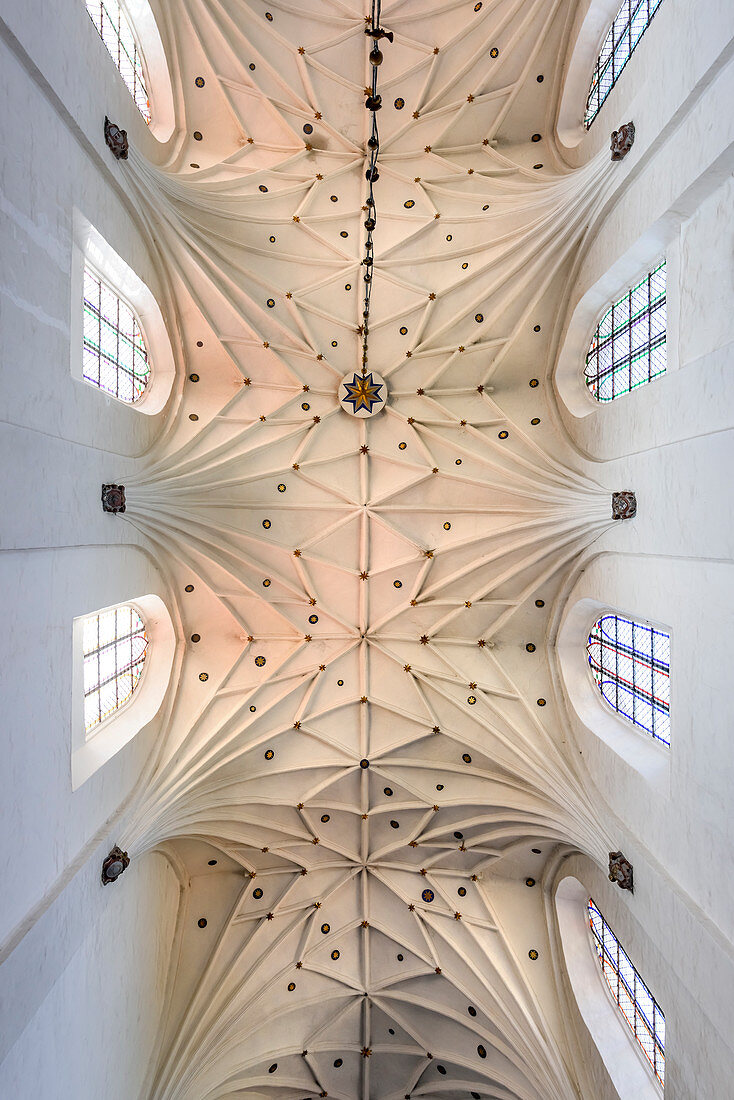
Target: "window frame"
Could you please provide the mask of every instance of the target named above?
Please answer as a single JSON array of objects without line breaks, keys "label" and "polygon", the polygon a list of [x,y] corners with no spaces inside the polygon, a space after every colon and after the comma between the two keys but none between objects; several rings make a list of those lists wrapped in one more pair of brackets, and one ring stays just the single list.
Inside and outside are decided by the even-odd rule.
[{"label": "window frame", "polygon": [[[132,597],[120,593],[121,598],[102,608],[90,608],[74,618],[71,627],[72,670],[71,685],[71,785],[74,792],[150,724],[159,712],[167,695],[176,661],[177,633],[169,610],[161,597],[153,593]],[[149,641],[143,673],[135,690],[124,704],[95,726],[88,737],[85,726],[84,687],[83,624],[88,618],[127,605],[132,606],[145,622]]]},{"label": "window frame", "polygon": [[[112,721],[134,702],[136,693],[142,686],[149,663],[150,638],[145,617],[134,602],[126,601],[92,613],[83,619],[81,627],[83,638],[88,622],[96,618],[98,622],[103,615],[121,611],[129,608],[140,619],[145,640],[142,661],[135,661],[131,666],[141,665],[140,671],[127,697],[110,711],[89,727],[86,720],[86,705],[87,695],[92,691],[99,692],[105,683],[117,683],[124,670],[120,673],[117,669],[114,678],[98,684],[88,692],[84,683],[85,735],[88,742],[102,731],[106,724]],[[128,637],[133,638],[136,631],[123,635],[115,635],[114,639],[103,646],[98,644],[96,648],[87,653],[82,650],[85,674],[87,658]],[[98,708],[101,714],[101,700]]]},{"label": "window frame", "polygon": [[[655,1064],[646,1051],[607,978],[596,944],[597,938],[590,914],[591,905],[616,943],[618,949],[623,952],[637,979],[653,1003],[653,1011],[657,1010],[662,1018],[665,1029],[665,1014],[632,960],[627,950],[621,942],[591,894],[587,892],[584,912],[587,934],[587,940],[599,980],[626,1034],[632,1041],[630,1045],[649,1075],[652,1082],[660,1094],[664,1094],[666,1059],[665,1039],[660,1043],[657,1031],[651,1029],[654,1051],[660,1044],[662,1048],[662,1064],[663,1074],[661,1079]],[[644,1019],[644,1013],[639,1009],[636,996],[631,993],[630,998],[635,1010],[635,1021],[638,1010]],[[612,968],[629,992],[629,986],[612,961]]]},{"label": "window frame", "polygon": [[[72,378],[82,384],[85,394],[90,394],[89,407],[101,399],[109,406],[113,406],[117,417],[133,415],[154,416],[162,412],[170,400],[176,379],[176,366],[167,326],[157,299],[144,281],[76,207],[73,212],[73,239],[71,268],[70,367]],[[141,397],[133,403],[119,400],[112,394],[84,378],[83,333],[84,309],[84,265],[93,268],[113,290],[132,310],[138,319],[151,364],[150,380]]]},{"label": "window frame", "polygon": [[[135,51],[140,62],[141,75],[138,79],[145,94],[146,110],[141,106],[135,93],[137,72],[133,58],[132,65],[134,76],[133,88],[131,88],[102,34],[92,13],[89,9],[89,4],[94,3],[95,8],[99,6],[105,12],[109,0],[84,0],[86,12],[107,52],[130,95],[145,124],[150,128],[153,122],[153,115],[151,81],[145,53],[141,44],[135,21],[131,16],[124,0],[113,0],[117,5],[133,40]],[[115,28],[119,56],[122,41],[119,31]]]},{"label": "window frame", "polygon": [[[670,742],[655,736],[642,726],[618,710],[607,700],[593,674],[588,652],[589,637],[596,624],[607,616],[611,616],[667,634],[669,641],[669,670],[672,663],[672,655],[673,641],[671,632],[668,628],[647,619],[643,621],[615,608],[607,607],[597,611],[586,632],[584,647],[586,669],[594,694],[603,706],[606,712],[612,715],[624,728],[635,732],[648,743],[652,743],[669,754],[671,750]],[[668,737],[672,726],[672,719],[668,710]]]},{"label": "window frame", "polygon": [[[611,20],[606,27],[594,59],[590,78],[587,82],[587,89],[583,114],[583,130],[588,132],[601,111],[609,96],[619,81],[626,66],[636,50],[655,16],[662,5],[663,0],[622,0]],[[638,38],[626,55],[622,64],[602,98],[597,99],[596,109],[590,114],[590,105],[597,75],[605,70],[599,70],[599,63],[610,36],[614,44],[613,36],[617,19],[626,6],[629,17],[615,46],[609,55],[607,65],[611,62],[614,70],[614,61],[618,46],[624,39],[629,30],[635,24],[631,10],[633,3],[636,3],[635,16],[642,5],[646,3],[648,15],[644,26]],[[650,6],[654,4],[654,9],[650,15]]]},{"label": "window frame", "polygon": [[[659,380],[670,372],[671,365],[669,353],[671,342],[669,276],[670,266],[667,254],[663,254],[635,278],[627,283],[626,289],[615,294],[596,314],[585,347],[581,369],[582,384],[587,396],[595,407],[607,407],[618,401],[635,393],[647,385]],[[648,286],[648,306],[637,316],[651,318],[654,312],[652,308],[649,290],[652,278],[660,269],[665,269],[665,282],[664,305],[665,313],[664,340],[656,346],[664,348],[665,364],[663,370],[627,388],[609,398],[603,398],[596,395],[589,376],[586,372],[592,351],[592,346],[602,323],[610,313],[636,290],[647,282]],[[626,370],[631,374],[632,366],[631,361]],[[614,332],[611,336],[611,346],[614,347]],[[652,361],[648,353],[648,364]],[[617,374],[613,370],[611,378]]]},{"label": "window frame", "polygon": [[[144,325],[135,307],[99,269],[89,258],[85,257],[82,274],[82,321],[81,325],[82,345],[81,351],[82,361],[82,379],[88,385],[123,405],[130,407],[137,407],[144,401],[151,387],[155,370]],[[130,401],[88,378],[84,371],[84,364],[86,347],[85,320],[87,302],[85,285],[87,269],[98,279],[102,287],[106,287],[130,312],[138,328],[145,353],[145,360],[148,367],[148,379],[139,395]],[[135,380],[135,372],[127,370],[117,358],[113,364],[118,378],[121,371],[125,374],[131,374]],[[98,353],[101,362],[103,360],[101,346]],[[118,324],[116,331],[121,332]]]}]

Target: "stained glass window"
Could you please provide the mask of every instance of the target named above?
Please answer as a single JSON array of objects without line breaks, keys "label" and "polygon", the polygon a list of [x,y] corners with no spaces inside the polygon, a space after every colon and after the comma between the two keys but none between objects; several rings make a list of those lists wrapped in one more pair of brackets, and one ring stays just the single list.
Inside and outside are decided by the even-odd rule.
[{"label": "stained glass window", "polygon": [[589,634],[587,646],[588,659],[592,674],[601,694],[617,713],[644,730],[657,740],[669,746],[670,720],[670,686],[669,673],[670,651],[670,635],[660,629],[610,613],[599,618]]},{"label": "stained glass window", "polygon": [[150,124],[151,118],[149,99],[141,56],[128,18],[117,0],[86,0],[87,10],[95,26],[117,67],[146,123]]},{"label": "stained glass window", "polygon": [[605,978],[624,1018],[644,1052],[660,1084],[664,1086],[665,1056],[665,1020],[663,1012],[592,899],[589,899],[587,910],[593,943]]},{"label": "stained glass window", "polygon": [[140,399],[150,380],[151,371],[147,352],[138,320],[129,305],[90,268],[85,266],[84,283],[83,377],[87,381],[124,402],[133,403]]},{"label": "stained glass window", "polygon": [[144,620],[131,605],[121,605],[85,619],[83,625],[84,708],[85,730],[88,735],[103,721],[128,702],[139,684],[147,654],[148,640]]},{"label": "stained glass window", "polygon": [[666,264],[664,260],[608,308],[599,322],[588,350],[584,372],[586,384],[593,396],[600,402],[609,402],[662,375],[666,369],[666,333],[667,315],[666,292]]},{"label": "stained glass window", "polygon": [[596,62],[587,99],[584,123],[589,128],[620,75],[663,0],[624,0],[609,29]]}]

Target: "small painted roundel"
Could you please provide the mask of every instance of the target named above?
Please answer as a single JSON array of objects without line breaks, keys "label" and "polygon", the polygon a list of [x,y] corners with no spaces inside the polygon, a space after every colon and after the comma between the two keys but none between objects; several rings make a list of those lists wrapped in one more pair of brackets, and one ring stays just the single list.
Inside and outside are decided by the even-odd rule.
[{"label": "small painted roundel", "polygon": [[331,956],[332,960],[337,961],[340,957],[340,951],[336,949],[331,952]]},{"label": "small painted roundel", "polygon": [[330,930],[330,925],[327,923],[323,924],[322,923],[321,930],[322,934],[328,934]]},{"label": "small painted roundel", "polygon": [[263,896],[263,890],[258,887],[253,892],[253,896],[256,900],[260,900]]},{"label": "small painted roundel", "polygon": [[433,891],[430,889],[425,889],[422,893],[421,897],[423,901],[429,903],[433,902],[435,896]]}]

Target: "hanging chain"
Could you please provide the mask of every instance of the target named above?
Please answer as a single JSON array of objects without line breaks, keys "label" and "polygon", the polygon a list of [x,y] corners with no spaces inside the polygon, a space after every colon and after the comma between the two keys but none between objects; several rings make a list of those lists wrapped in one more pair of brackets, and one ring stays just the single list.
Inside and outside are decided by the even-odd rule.
[{"label": "hanging chain", "polygon": [[362,374],[366,375],[368,363],[368,345],[374,252],[373,236],[377,221],[377,210],[374,195],[374,185],[379,178],[377,163],[379,151],[379,134],[377,122],[377,113],[382,107],[381,96],[378,92],[378,70],[384,58],[378,45],[381,40],[393,41],[393,33],[382,29],[380,25],[381,0],[372,0],[372,12],[369,26],[365,28],[365,34],[372,38],[373,43],[369,58],[372,69],[371,92],[366,98],[365,106],[371,113],[371,131],[367,143],[369,154],[369,165],[366,172],[366,176],[369,186],[366,202],[367,214],[364,224],[367,231],[363,264],[365,271],[363,278],[364,286],[363,323],[361,327],[362,337]]}]

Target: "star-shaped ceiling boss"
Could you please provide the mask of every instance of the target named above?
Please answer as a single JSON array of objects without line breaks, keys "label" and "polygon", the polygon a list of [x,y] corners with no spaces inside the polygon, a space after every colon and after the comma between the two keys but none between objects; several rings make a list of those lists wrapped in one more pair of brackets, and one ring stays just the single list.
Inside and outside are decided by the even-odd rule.
[{"label": "star-shaped ceiling boss", "polygon": [[346,377],[342,383],[343,390],[346,391],[346,396],[342,396],[343,405],[352,405],[351,409],[345,410],[357,415],[362,409],[368,416],[384,405],[384,397],[380,395],[385,385],[379,375],[375,377],[372,372],[364,375],[359,375],[355,372],[350,382]]}]

